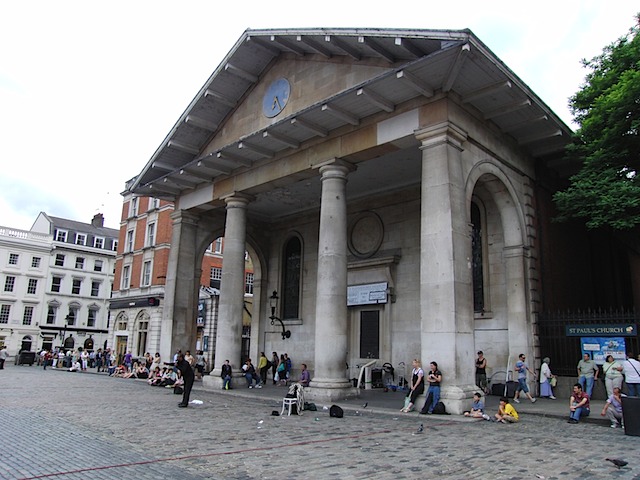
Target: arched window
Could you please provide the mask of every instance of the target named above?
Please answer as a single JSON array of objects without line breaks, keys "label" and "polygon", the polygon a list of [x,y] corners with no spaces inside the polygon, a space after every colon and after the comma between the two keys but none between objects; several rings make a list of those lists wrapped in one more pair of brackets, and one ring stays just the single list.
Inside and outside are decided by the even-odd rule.
[{"label": "arched window", "polygon": [[287,241],[284,250],[283,262],[282,297],[282,319],[299,319],[300,294],[301,268],[302,262],[302,251],[301,242],[298,237],[293,237]]},{"label": "arched window", "polygon": [[484,312],[485,308],[484,295],[483,250],[483,245],[482,238],[483,234],[482,223],[482,218],[480,209],[476,203],[472,201],[471,206],[472,240],[472,269],[473,291],[474,312]]}]

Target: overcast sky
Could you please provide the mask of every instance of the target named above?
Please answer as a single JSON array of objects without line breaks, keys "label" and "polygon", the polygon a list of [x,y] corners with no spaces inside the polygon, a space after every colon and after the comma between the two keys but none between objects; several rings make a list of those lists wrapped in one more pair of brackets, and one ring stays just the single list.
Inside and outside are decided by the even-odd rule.
[{"label": "overcast sky", "polygon": [[634,2],[613,0],[541,0],[537,2],[497,1],[443,1],[363,2],[325,0],[320,2],[286,1],[131,1],[0,0],[0,225],[29,230],[39,212],[89,223],[95,213],[103,212],[106,226],[118,229],[125,181],[139,173],[202,85],[247,28],[284,28],[325,27],[458,29],[469,28],[571,127],[573,121],[566,100],[579,89],[586,73],[580,61],[599,54],[603,47],[628,32],[640,7]]}]

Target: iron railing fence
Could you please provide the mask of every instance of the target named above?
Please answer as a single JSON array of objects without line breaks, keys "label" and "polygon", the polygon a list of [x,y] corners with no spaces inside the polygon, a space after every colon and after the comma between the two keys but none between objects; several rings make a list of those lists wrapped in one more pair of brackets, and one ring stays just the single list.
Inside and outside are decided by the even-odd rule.
[{"label": "iron railing fence", "polygon": [[[640,316],[635,310],[627,310],[623,309],[617,310],[609,310],[595,310],[559,312],[543,312],[538,314],[538,334],[541,358],[549,357],[551,361],[551,369],[554,374],[562,376],[576,376],[577,363],[582,357],[580,341],[580,337],[566,336],[566,325],[586,326],[591,325],[607,325],[632,323],[639,324]],[[625,337],[626,348],[628,352],[632,352],[637,356],[640,350],[638,336],[630,337]]]}]

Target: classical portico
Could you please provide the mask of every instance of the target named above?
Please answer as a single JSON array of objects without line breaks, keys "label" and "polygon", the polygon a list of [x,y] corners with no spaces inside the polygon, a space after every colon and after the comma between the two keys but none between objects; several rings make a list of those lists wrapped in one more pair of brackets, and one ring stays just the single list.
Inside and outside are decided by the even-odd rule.
[{"label": "classical portico", "polygon": [[[366,361],[410,365],[412,358],[437,361],[444,375],[442,398],[454,414],[468,407],[474,384],[473,360],[476,349],[483,349],[497,368],[522,351],[535,356],[536,267],[535,208],[531,193],[536,174],[535,164],[559,153],[569,138],[569,129],[469,31],[312,29],[308,30],[247,30],[211,76],[130,188],[132,193],[170,198],[176,202],[162,332],[162,356],[191,345],[199,263],[206,245],[221,231],[225,239],[214,370],[204,384],[218,389],[220,366],[226,358],[239,373],[244,295],[244,254],[251,249],[259,273],[252,303],[250,355],[255,361],[260,351],[290,354],[296,376],[303,361],[313,374],[308,397],[332,400],[353,394],[352,379]],[[269,295],[276,290],[280,298],[275,315],[291,333],[287,339],[270,322]]]}]

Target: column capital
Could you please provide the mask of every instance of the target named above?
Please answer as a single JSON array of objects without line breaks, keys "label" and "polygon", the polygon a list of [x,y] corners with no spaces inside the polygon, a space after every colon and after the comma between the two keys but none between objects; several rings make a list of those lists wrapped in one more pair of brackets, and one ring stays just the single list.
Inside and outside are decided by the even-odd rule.
[{"label": "column capital", "polygon": [[317,168],[324,178],[325,176],[337,174],[346,177],[347,174],[358,169],[355,165],[351,163],[336,157],[315,165],[314,168]]},{"label": "column capital", "polygon": [[186,210],[175,210],[170,214],[170,218],[171,218],[174,225],[182,223],[195,225],[200,221],[199,215],[190,212]]},{"label": "column capital", "polygon": [[462,144],[466,141],[468,136],[466,132],[455,124],[447,121],[435,124],[415,131],[415,136],[421,143],[421,149],[427,149],[444,144],[448,144],[461,151],[463,150]]},{"label": "column capital", "polygon": [[238,192],[234,192],[221,198],[225,203],[227,209],[232,208],[245,208],[249,203],[253,201],[255,197],[250,195]]}]

